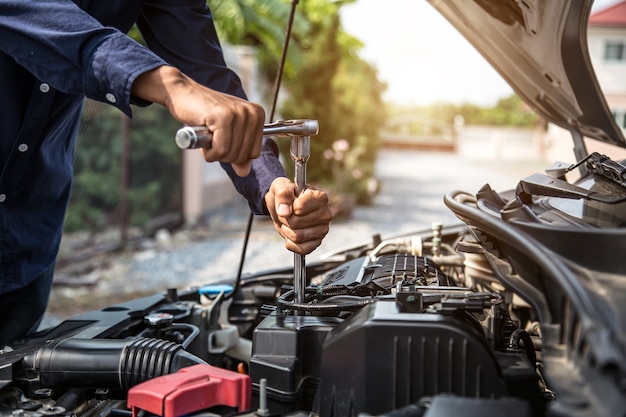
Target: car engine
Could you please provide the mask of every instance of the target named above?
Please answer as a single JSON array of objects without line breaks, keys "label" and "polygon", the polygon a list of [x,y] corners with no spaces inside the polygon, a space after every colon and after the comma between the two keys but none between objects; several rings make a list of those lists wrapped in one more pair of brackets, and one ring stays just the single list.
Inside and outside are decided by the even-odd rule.
[{"label": "car engine", "polygon": [[[114,416],[118,415],[287,416],[473,416],[484,415],[543,416],[614,416],[626,414],[626,375],[623,253],[626,248],[624,165],[593,153],[584,164],[566,168],[556,166],[520,181],[516,190],[496,194],[487,184],[475,194],[457,191],[448,193],[443,201],[463,223],[445,227],[436,223],[428,230],[389,239],[373,236],[371,243],[340,252],[305,267],[309,281],[302,301],[295,302],[292,268],[275,269],[248,276],[233,285],[232,280],[185,290],[176,289],[80,315],[0,353],[0,416]],[[584,176],[574,184],[567,181],[565,171],[584,168]]]}]

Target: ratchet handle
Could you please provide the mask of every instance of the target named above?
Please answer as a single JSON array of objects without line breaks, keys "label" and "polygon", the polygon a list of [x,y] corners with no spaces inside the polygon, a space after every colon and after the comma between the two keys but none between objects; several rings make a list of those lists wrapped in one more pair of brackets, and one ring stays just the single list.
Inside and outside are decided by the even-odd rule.
[{"label": "ratchet handle", "polygon": [[206,126],[185,126],[177,131],[175,138],[176,143],[179,148],[182,149],[211,148],[213,135]]},{"label": "ratchet handle", "polygon": [[[317,120],[301,119],[296,119],[292,120],[279,120],[273,123],[263,125],[263,136],[280,136],[284,137],[291,136],[306,136],[317,135],[319,131],[319,124]],[[185,126],[177,131],[175,138],[177,146],[181,149],[211,148],[213,133],[205,126]]]}]

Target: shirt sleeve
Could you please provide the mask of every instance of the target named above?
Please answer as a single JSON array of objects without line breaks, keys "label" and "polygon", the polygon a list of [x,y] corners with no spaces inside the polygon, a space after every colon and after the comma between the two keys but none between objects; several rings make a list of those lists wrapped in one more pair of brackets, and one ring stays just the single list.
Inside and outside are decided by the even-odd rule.
[{"label": "shirt sleeve", "polygon": [[137,24],[146,43],[151,50],[196,81],[212,89],[246,99],[246,95],[239,77],[225,64],[222,48],[215,28],[213,16],[205,0],[145,0]]},{"label": "shirt sleeve", "polygon": [[63,93],[81,95],[116,106],[130,116],[131,91],[132,83],[138,75],[165,64],[165,60],[133,40],[113,26],[105,26],[69,0],[44,1],[36,0],[0,0],[0,49],[38,78]]},{"label": "shirt sleeve", "polygon": [[[131,103],[146,104],[134,101],[131,92],[133,81],[143,73],[166,64],[173,65],[198,82],[212,89],[247,99],[238,75],[226,66],[210,10],[204,0],[170,0],[82,1],[80,7],[70,0],[0,0],[0,49],[40,80],[63,93],[80,95],[113,105],[131,117]],[[274,178],[285,175],[276,153],[268,142],[264,140],[262,155],[253,165],[253,172],[243,179],[231,176],[232,170],[228,164],[221,165],[229,173],[238,192],[248,199],[252,211],[257,214],[267,213],[263,198]],[[125,34],[136,21],[148,48],[136,42]]]},{"label": "shirt sleeve", "polygon": [[263,140],[263,144],[260,157],[252,161],[252,168],[249,174],[245,177],[239,177],[234,171],[231,165],[222,163],[222,167],[226,172],[230,178],[238,192],[248,200],[251,211],[255,214],[270,215],[264,201],[264,197],[270,187],[273,180],[279,177],[286,177],[284,170],[278,159],[279,148],[272,139],[265,137]]}]

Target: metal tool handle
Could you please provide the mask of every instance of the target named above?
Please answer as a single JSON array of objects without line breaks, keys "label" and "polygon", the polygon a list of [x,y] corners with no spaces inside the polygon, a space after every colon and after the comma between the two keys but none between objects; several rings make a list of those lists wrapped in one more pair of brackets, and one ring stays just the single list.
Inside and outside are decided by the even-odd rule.
[{"label": "metal tool handle", "polygon": [[[318,134],[319,130],[319,124],[317,120],[303,119],[296,119],[292,120],[279,120],[263,127],[263,136],[270,136],[291,137],[291,144],[290,153],[295,165],[295,176],[294,180],[297,188],[298,196],[306,187],[306,165],[310,155],[310,136]],[[187,126],[178,130],[176,134],[176,142],[180,149],[211,148],[213,134],[204,126]],[[295,303],[304,303],[304,290],[306,286],[306,273],[305,256],[294,252],[294,287]]]},{"label": "metal tool handle", "polygon": [[[319,131],[319,124],[317,120],[301,119],[295,119],[291,120],[280,120],[263,126],[263,136],[278,136],[283,137],[316,135]],[[206,126],[185,126],[177,131],[175,138],[177,146],[182,149],[211,148],[213,135]]]},{"label": "metal tool handle", "polygon": [[[295,174],[294,180],[297,190],[297,195],[299,195],[306,189],[306,167],[310,154],[310,136],[295,136],[291,138],[290,151],[291,157],[294,162]],[[299,304],[304,303],[305,299],[304,295],[307,283],[306,276],[306,269],[305,256],[300,254],[294,253],[294,301]],[[301,314],[296,310],[296,315]]]}]

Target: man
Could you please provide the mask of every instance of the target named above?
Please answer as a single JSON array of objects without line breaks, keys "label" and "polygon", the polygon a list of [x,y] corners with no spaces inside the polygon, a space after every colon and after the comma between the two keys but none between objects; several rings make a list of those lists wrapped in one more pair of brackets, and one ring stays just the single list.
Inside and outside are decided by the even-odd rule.
[{"label": "man", "polygon": [[[248,102],[237,75],[226,68],[209,9],[202,0],[0,0],[0,216],[0,348],[35,331],[46,307],[71,184],[73,148],[84,97],[108,103],[131,115],[130,104],[146,105],[156,103],[165,106],[174,118],[183,124],[207,126],[213,133],[213,147],[201,150],[206,161],[219,161],[240,193],[246,197],[254,214],[270,214],[279,234],[285,238],[287,249],[302,254],[309,253],[321,243],[332,217],[325,192],[310,188],[295,199],[294,184],[285,177],[271,140],[261,140],[265,114],[260,106]],[[124,34],[136,23],[149,48],[143,47]]]}]

